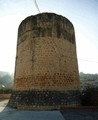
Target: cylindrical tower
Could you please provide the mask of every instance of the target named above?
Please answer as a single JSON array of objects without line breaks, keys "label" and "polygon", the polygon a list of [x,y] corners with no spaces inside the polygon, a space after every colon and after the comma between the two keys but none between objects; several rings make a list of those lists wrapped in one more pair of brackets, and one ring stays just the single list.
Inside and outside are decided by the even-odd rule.
[{"label": "cylindrical tower", "polygon": [[30,109],[34,110],[35,109],[39,110],[44,109],[59,109],[63,107],[70,106],[75,106],[79,104],[79,90],[80,86],[78,68],[76,50],[75,35],[74,28],[71,22],[63,16],[52,13],[42,13],[40,14],[28,17],[24,20],[21,23],[19,27],[18,33],[17,50],[16,60],[15,71],[15,78],[13,90],[11,98],[8,104],[8,106],[20,109]]}]

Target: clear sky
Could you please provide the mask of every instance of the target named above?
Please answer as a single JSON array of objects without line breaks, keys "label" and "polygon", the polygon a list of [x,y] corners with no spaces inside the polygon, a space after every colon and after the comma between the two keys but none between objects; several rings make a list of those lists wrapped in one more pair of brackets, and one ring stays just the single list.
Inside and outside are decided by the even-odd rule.
[{"label": "clear sky", "polygon": [[[97,73],[98,75],[98,0],[37,0],[37,3],[41,12],[53,12],[64,16],[70,20],[73,24],[75,28],[75,32],[77,47],[77,51],[79,70],[80,72],[89,73]],[[27,17],[28,16],[38,14],[38,10],[37,10],[33,1],[34,0],[0,0],[0,71],[7,71],[11,73],[15,72],[14,71],[15,61],[16,51],[17,37],[18,27],[21,21]]]}]

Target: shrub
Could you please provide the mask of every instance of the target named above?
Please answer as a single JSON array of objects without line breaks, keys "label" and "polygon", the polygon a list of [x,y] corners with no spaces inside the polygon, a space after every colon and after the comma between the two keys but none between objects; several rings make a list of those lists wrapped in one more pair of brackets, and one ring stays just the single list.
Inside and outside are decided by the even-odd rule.
[{"label": "shrub", "polygon": [[12,92],[12,89],[2,88],[0,90],[0,94],[7,94]]},{"label": "shrub", "polygon": [[87,87],[86,89],[82,90],[80,98],[81,100],[81,104],[84,106],[98,106],[98,87],[91,86],[93,87]]}]

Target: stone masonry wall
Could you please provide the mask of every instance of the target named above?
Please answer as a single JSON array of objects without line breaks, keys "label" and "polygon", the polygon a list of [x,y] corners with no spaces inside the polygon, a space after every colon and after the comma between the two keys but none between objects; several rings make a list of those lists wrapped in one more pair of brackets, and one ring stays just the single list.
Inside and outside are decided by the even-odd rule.
[{"label": "stone masonry wall", "polygon": [[[36,97],[36,102],[40,98],[40,100],[45,99],[44,90],[46,94],[47,92],[45,91],[52,91],[53,95],[49,94],[48,96],[54,96],[53,99],[56,100],[56,96],[63,91],[64,91],[65,97],[58,100],[60,106],[62,100],[64,105],[68,103],[65,102],[67,98],[66,93],[68,97],[68,95],[65,91],[70,91],[69,98],[71,97],[73,92],[79,90],[80,86],[78,68],[76,50],[75,36],[74,29],[72,24],[69,20],[62,16],[54,14],[55,13],[43,13],[37,15],[28,17],[24,20],[21,23],[19,27],[18,33],[17,50],[16,60],[15,71],[15,82],[13,90],[12,100],[9,102],[12,107],[14,102],[10,102],[14,100],[18,102],[16,103],[18,104],[22,102],[19,102],[23,95],[23,92],[26,96],[28,94],[27,91],[32,91],[32,97],[35,94],[34,91],[40,91],[41,95],[39,94],[40,97]],[[33,106],[36,103],[31,102]],[[17,97],[18,95],[17,100],[15,98],[16,95]],[[53,90],[56,94],[54,95]],[[50,106],[52,105],[53,107],[53,102]],[[74,92],[76,93],[78,94],[78,92]],[[25,104],[27,105],[26,101]],[[57,103],[56,101],[55,104]]]},{"label": "stone masonry wall", "polygon": [[78,90],[74,90],[60,91],[55,90],[57,91],[42,90],[44,91],[36,90],[31,90],[33,91],[29,90],[31,91],[13,91],[13,96],[12,94],[11,99],[9,103],[10,107],[21,109],[27,109],[31,110],[30,109],[34,110],[53,109],[58,109],[66,107],[70,107],[77,106],[80,104],[79,96],[79,92]]}]

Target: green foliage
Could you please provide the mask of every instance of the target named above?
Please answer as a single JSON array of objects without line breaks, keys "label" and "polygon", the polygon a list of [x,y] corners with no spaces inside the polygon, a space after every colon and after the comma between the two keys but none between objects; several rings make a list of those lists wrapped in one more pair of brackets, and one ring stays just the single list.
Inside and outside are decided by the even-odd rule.
[{"label": "green foliage", "polygon": [[10,74],[6,72],[1,72],[0,70],[0,89],[2,89],[2,85],[7,89],[8,89],[12,88],[13,84],[13,75],[10,75]]},{"label": "green foliage", "polygon": [[1,88],[0,90],[0,94],[7,94],[12,92],[12,89],[5,88]]},{"label": "green foliage", "polygon": [[86,74],[82,72],[80,72],[80,80],[98,80],[98,74]]},{"label": "green foliage", "polygon": [[81,97],[80,95],[81,103],[84,107],[85,106],[98,106],[98,87],[93,87],[95,86],[89,87],[89,86],[81,92]]}]

